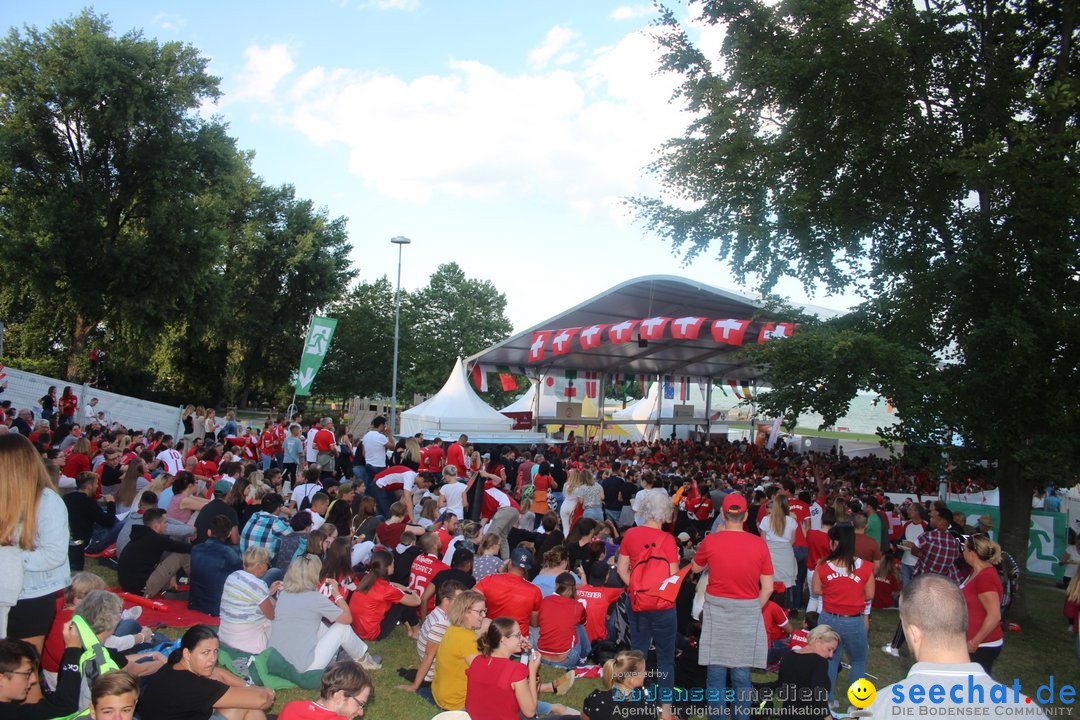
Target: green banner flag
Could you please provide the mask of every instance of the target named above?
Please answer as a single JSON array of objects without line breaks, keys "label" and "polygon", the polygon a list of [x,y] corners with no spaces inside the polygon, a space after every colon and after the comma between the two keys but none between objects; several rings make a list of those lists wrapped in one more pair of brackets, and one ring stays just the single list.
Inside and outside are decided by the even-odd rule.
[{"label": "green banner flag", "polygon": [[313,316],[305,342],[299,370],[297,374],[295,385],[295,395],[300,396],[306,396],[310,394],[311,385],[322,363],[327,352],[337,323],[337,319]]}]

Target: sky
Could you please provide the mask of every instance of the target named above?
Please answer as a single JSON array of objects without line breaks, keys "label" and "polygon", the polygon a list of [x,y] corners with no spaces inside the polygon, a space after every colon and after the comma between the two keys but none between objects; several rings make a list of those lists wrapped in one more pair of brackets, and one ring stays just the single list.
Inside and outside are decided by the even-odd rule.
[{"label": "sky", "polygon": [[[108,15],[117,34],[136,29],[161,41],[181,40],[198,48],[221,81],[222,98],[202,112],[223,118],[240,148],[254,151],[253,169],[270,185],[290,184],[333,217],[347,216],[353,262],[361,280],[396,279],[398,253],[390,238],[403,235],[413,242],[402,249],[402,289],[419,290],[439,265],[455,260],[470,277],[490,280],[507,298],[507,316],[520,332],[621,282],[649,274],[679,275],[755,297],[754,278],[735,278],[728,267],[706,254],[685,268],[667,243],[648,233],[623,204],[625,198],[660,190],[646,169],[665,140],[682,134],[691,118],[671,99],[679,78],[658,72],[660,52],[651,25],[658,15],[652,4],[572,0],[480,2],[473,0],[336,0],[155,3],[107,1],[93,4],[94,11]],[[0,1],[0,19],[5,27],[31,25],[42,28],[79,12],[86,5],[65,0]],[[775,292],[792,300],[843,311],[859,301],[855,296],[810,295],[794,280],[781,282]],[[723,29],[701,27],[684,1],[670,5],[706,54],[716,57]]]}]

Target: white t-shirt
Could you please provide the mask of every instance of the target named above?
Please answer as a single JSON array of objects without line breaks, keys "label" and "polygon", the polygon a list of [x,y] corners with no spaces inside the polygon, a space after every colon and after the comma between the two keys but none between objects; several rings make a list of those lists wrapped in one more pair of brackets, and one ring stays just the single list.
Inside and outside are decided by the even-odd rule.
[{"label": "white t-shirt", "polygon": [[317,457],[318,451],[314,444],[314,438],[318,431],[318,428],[312,428],[307,432],[305,447],[305,460],[309,463],[313,463],[317,462]]},{"label": "white t-shirt", "polygon": [[374,430],[370,430],[363,436],[361,441],[363,448],[365,463],[375,468],[385,468],[387,465],[387,445],[388,439],[385,434]]},{"label": "white t-shirt", "polygon": [[309,501],[315,494],[323,489],[319,483],[307,483],[296,486],[291,493],[291,499],[296,505],[298,509],[302,502],[306,497]]},{"label": "white t-shirt", "polygon": [[439,490],[440,495],[445,499],[445,510],[454,513],[460,521],[464,519],[464,507],[463,498],[466,492],[467,488],[465,484],[461,482],[456,482],[443,485]]},{"label": "white t-shirt", "polygon": [[773,530],[768,512],[759,524],[760,533],[762,538],[769,542],[792,542],[796,531],[797,521],[790,515],[785,518],[785,524],[783,536],[777,535]]},{"label": "white t-shirt", "polygon": [[809,509],[810,513],[810,529],[815,530],[821,530],[821,527],[823,510],[822,506],[816,501],[811,504]]},{"label": "white t-shirt", "polygon": [[157,454],[157,459],[165,468],[165,470],[168,474],[175,475],[183,470],[183,457],[176,449],[169,448]]},{"label": "white t-shirt", "polygon": [[[922,525],[915,523],[909,523],[904,530],[903,539],[914,544],[924,534],[925,530]],[[913,567],[917,564],[917,557],[909,550],[905,550],[901,561],[903,565],[907,565]]]}]

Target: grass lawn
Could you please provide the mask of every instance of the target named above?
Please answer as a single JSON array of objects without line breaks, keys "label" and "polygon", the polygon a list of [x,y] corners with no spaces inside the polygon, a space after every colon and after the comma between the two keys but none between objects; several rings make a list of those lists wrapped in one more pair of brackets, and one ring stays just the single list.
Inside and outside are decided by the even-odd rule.
[{"label": "grass lawn", "polygon": [[[1029,613],[1036,619],[1023,622],[1022,631],[1006,634],[1004,649],[994,667],[994,678],[1010,686],[1014,678],[1019,678],[1022,691],[1034,697],[1039,686],[1049,683],[1050,675],[1054,676],[1055,693],[1065,684],[1080,685],[1075,640],[1062,616],[1064,593],[1047,580],[1025,579]],[[415,668],[418,662],[415,646],[402,629],[389,639],[371,644],[372,651],[382,656],[384,669],[373,673],[376,695],[365,716],[385,720],[425,720],[436,714],[436,709],[422,698],[396,688],[404,682],[396,672],[399,667]],[[875,611],[871,623],[869,660],[867,672],[876,677],[873,682],[878,689],[903,679],[914,659],[904,656],[898,659],[882,654],[880,647],[890,641],[899,620],[897,611]],[[601,687],[601,680],[578,680],[568,694],[557,701],[580,710],[584,699],[591,691]],[[315,692],[294,689],[281,691],[272,712],[276,714],[287,701],[317,697]],[[87,570],[99,573],[111,587],[116,585],[116,573],[88,559]],[[541,673],[543,680],[551,680],[559,674],[555,669],[543,667]],[[846,671],[842,670],[837,685],[846,693]],[[754,673],[754,682],[767,680],[773,677],[764,673]],[[177,628],[165,633],[177,637],[183,629]],[[542,695],[541,699],[556,702],[555,695]],[[1054,707],[1071,707],[1061,705],[1055,697]]]}]

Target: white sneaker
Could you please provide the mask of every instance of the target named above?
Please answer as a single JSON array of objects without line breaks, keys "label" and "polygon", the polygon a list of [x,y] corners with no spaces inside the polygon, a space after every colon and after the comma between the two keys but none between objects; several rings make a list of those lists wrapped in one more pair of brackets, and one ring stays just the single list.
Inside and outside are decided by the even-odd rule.
[{"label": "white sneaker", "polygon": [[143,606],[136,605],[123,611],[121,618],[127,620],[135,620],[139,618],[143,611]]},{"label": "white sneaker", "polygon": [[381,658],[374,656],[370,653],[366,653],[358,662],[366,670],[380,670],[382,667]]},{"label": "white sneaker", "polygon": [[899,650],[893,647],[891,643],[885,645],[881,647],[882,652],[892,656],[892,657],[899,658],[900,656]]}]

